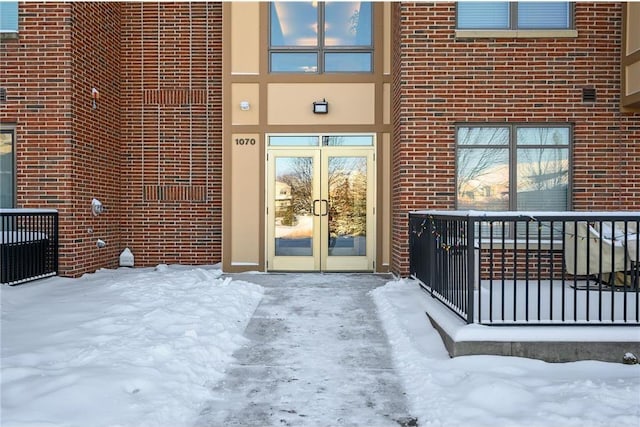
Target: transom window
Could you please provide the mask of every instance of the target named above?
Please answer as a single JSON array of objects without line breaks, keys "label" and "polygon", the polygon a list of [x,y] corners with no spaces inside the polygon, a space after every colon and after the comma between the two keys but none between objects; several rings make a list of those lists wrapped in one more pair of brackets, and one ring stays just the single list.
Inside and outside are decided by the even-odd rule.
[{"label": "transom window", "polygon": [[488,2],[480,1],[466,2],[457,2],[457,29],[501,29],[505,30],[526,29],[532,30],[547,29],[571,29],[573,25],[572,8],[570,2],[555,2],[551,1],[535,2]]},{"label": "transom window", "polygon": [[368,2],[339,1],[333,2],[293,2],[283,1],[270,3],[270,71],[274,73],[314,73],[373,72],[372,4]]},{"label": "transom window", "polygon": [[272,135],[268,137],[268,145],[274,147],[308,147],[326,146],[365,147],[374,145],[374,139],[373,135],[355,135],[350,135]]},{"label": "transom window", "polygon": [[18,32],[18,2],[8,2],[0,1],[0,33],[14,33]]},{"label": "transom window", "polygon": [[15,207],[15,156],[14,152],[15,142],[15,134],[13,129],[3,128],[0,131],[0,208],[11,208]]},{"label": "transom window", "polygon": [[472,209],[490,211],[505,210],[556,211],[569,211],[570,196],[569,191],[570,185],[569,154],[570,150],[571,128],[567,125],[554,125],[544,126],[524,124],[494,125],[459,125],[456,132],[457,150],[457,208],[464,210]]}]

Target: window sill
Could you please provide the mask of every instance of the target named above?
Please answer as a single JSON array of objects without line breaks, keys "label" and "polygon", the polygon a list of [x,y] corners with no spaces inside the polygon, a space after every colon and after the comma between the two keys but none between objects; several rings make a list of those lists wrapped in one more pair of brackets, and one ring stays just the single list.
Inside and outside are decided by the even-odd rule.
[{"label": "window sill", "polygon": [[455,30],[455,36],[457,39],[480,38],[574,38],[578,37],[578,31],[571,29],[552,29],[550,30]]},{"label": "window sill", "polygon": [[8,31],[10,32],[0,32],[0,41],[18,39],[18,32]]}]

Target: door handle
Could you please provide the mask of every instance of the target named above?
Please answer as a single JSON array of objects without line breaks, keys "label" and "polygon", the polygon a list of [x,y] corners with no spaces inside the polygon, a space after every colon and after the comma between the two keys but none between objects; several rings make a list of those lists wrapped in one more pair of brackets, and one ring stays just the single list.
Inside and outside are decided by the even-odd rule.
[{"label": "door handle", "polygon": [[322,200],[318,199],[314,199],[312,203],[312,212],[313,216],[321,216],[321,215],[317,213],[316,208],[316,203],[320,202]]},{"label": "door handle", "polygon": [[328,214],[328,209],[329,211],[328,204],[328,200],[324,199],[323,199],[319,201],[323,202],[325,204],[324,207],[324,213],[322,213],[322,210],[320,216],[327,216]]}]

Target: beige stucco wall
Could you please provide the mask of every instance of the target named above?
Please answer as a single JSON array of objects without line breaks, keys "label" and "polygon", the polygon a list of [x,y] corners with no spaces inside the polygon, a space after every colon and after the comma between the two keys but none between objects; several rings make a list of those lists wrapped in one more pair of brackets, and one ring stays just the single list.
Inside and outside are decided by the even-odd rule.
[{"label": "beige stucco wall", "polygon": [[[231,173],[232,190],[231,197],[231,209],[227,211],[231,218],[231,233],[232,237],[231,250],[231,265],[242,266],[255,266],[259,265],[260,254],[259,237],[261,233],[259,226],[263,211],[260,205],[262,188],[257,184],[261,182],[260,165],[262,161],[260,149],[260,140],[258,134],[233,134],[231,144]],[[236,142],[236,138],[245,141],[255,140],[255,144],[247,143],[239,146]]]},{"label": "beige stucco wall", "polygon": [[260,2],[231,2],[231,9],[230,24],[231,42],[224,45],[231,47],[231,73],[240,75],[244,74],[255,75],[259,74],[260,54]]},{"label": "beige stucco wall", "polygon": [[[303,83],[283,84],[277,83],[268,85],[268,125],[297,125],[301,124],[348,125],[375,124],[375,83]],[[312,103],[325,99],[329,105],[329,114],[314,114],[312,110]]]},{"label": "beige stucco wall", "polygon": [[[259,123],[260,102],[259,95],[259,83],[235,83],[231,85],[231,103],[230,108],[232,125],[258,125]],[[240,106],[241,102],[249,102],[249,110],[243,111]]]}]

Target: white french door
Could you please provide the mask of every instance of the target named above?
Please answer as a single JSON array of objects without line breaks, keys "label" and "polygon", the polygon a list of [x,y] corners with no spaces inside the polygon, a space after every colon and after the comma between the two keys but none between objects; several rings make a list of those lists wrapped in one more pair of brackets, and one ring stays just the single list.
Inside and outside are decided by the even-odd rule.
[{"label": "white french door", "polygon": [[373,147],[318,146],[300,148],[276,147],[268,149],[267,160],[267,270],[292,271],[373,271],[375,255],[375,172]]}]

